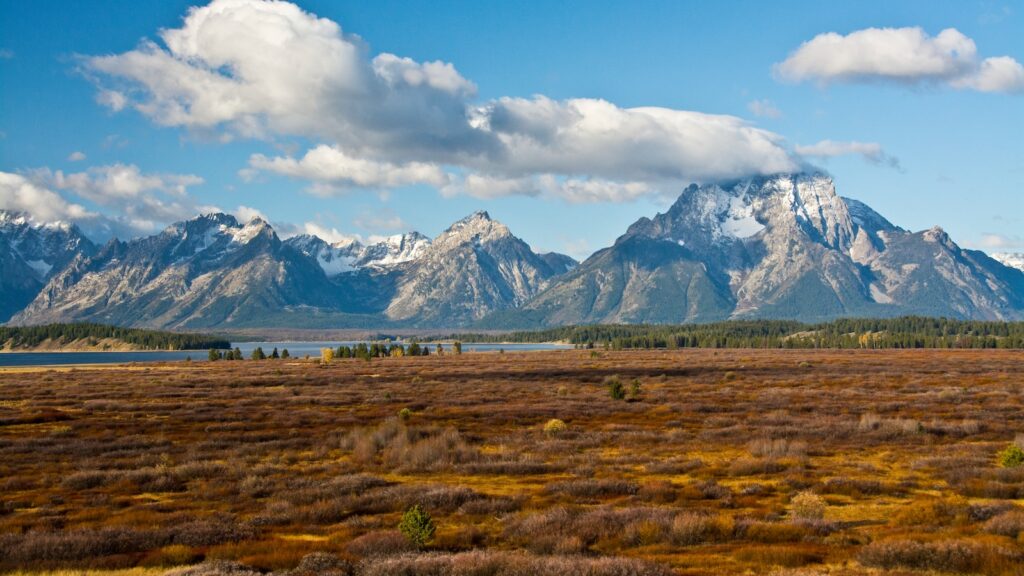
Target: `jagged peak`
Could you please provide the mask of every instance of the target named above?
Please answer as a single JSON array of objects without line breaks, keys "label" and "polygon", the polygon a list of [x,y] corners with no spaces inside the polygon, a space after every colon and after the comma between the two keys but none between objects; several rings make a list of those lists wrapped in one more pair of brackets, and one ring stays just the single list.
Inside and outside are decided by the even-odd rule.
[{"label": "jagged peak", "polygon": [[59,220],[46,222],[38,220],[28,212],[16,210],[0,209],[0,226],[26,226],[37,229],[43,228],[60,230],[64,232],[69,232],[76,228],[74,224]]},{"label": "jagged peak", "polygon": [[179,233],[184,231],[189,228],[198,227],[204,228],[215,226],[226,226],[236,228],[241,226],[238,221],[233,215],[222,212],[201,213],[193,218],[180,221],[173,223],[165,230],[166,232]]},{"label": "jagged peak", "polygon": [[461,238],[465,236],[480,239],[486,238],[493,239],[498,237],[512,235],[507,226],[500,222],[492,219],[487,211],[479,210],[455,222],[436,239],[441,240],[454,237]]},{"label": "jagged peak", "polygon": [[669,211],[682,209],[690,197],[696,194],[715,193],[713,194],[741,195],[751,191],[756,191],[764,195],[779,193],[788,193],[794,186],[804,183],[819,183],[831,188],[834,194],[834,183],[832,177],[824,172],[816,171],[806,172],[778,173],[763,175],[755,175],[744,178],[709,182],[700,184],[692,183],[685,188],[675,202]]},{"label": "jagged peak", "polygon": [[417,231],[410,231],[405,233],[393,234],[383,239],[379,244],[400,245],[407,242],[429,241],[429,238]]},{"label": "jagged peak", "polygon": [[458,221],[457,223],[466,223],[476,221],[490,221],[492,220],[489,214],[486,210],[478,210]]}]

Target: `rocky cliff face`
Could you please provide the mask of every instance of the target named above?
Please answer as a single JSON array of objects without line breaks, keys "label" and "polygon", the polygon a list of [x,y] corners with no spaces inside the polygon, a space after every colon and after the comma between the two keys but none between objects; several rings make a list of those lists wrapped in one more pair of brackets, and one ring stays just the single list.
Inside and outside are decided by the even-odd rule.
[{"label": "rocky cliff face", "polygon": [[981,253],[961,249],[940,228],[914,234],[895,226],[861,202],[840,198],[831,179],[821,174],[786,174],[722,184],[688,187],[666,213],[637,221],[612,247],[599,252],[553,284],[518,311],[489,319],[492,325],[549,325],[602,322],[694,322],[732,318],[790,318],[811,321],[847,316],[888,316],[904,314],[931,314],[963,318],[1024,319],[1023,276]]},{"label": "rocky cliff face", "polygon": [[170,226],[158,235],[125,243],[113,240],[93,256],[80,256],[65,270],[51,279],[39,296],[26,308],[12,319],[11,324],[33,324],[61,321],[92,321],[116,324],[167,328],[259,325],[262,319],[268,321],[284,312],[312,308],[340,308],[334,289],[316,262],[281,242],[269,224],[257,218],[243,225],[227,214],[211,214]]},{"label": "rocky cliff face", "polygon": [[[417,232],[397,235],[367,246],[356,242],[328,243],[314,236],[297,236],[282,242],[269,224],[258,218],[243,225],[227,214],[209,214],[171,226],[158,235],[125,243],[114,240],[99,250],[80,253],[48,279],[44,289],[39,281],[11,320],[12,324],[83,321],[166,328],[202,328],[256,326],[322,326],[373,325],[463,326],[491,312],[517,306],[536,293],[552,276],[576,264],[571,258],[556,254],[539,256],[501,224],[490,219],[486,213],[477,213],[453,225],[433,242]],[[16,263],[4,263],[5,269],[15,270]]]},{"label": "rocky cliff face", "polygon": [[0,210],[0,301],[0,322],[4,322],[31,302],[50,278],[59,273],[79,254],[89,255],[95,251],[93,243],[83,236],[77,227],[64,223],[41,223],[33,221],[28,214]]},{"label": "rocky cliff face", "polygon": [[388,319],[420,325],[443,326],[460,326],[480,319],[493,312],[521,305],[546,285],[548,280],[570,265],[564,257],[543,257],[533,252],[527,244],[512,234],[508,227],[494,220],[485,212],[477,212],[457,222],[436,238],[420,257],[406,264],[396,286],[395,294],[385,312]]},{"label": "rocky cliff face", "polygon": [[538,254],[484,211],[466,217],[432,240],[413,232],[368,245],[352,242],[329,243],[311,235],[281,241],[267,222],[257,219],[244,224],[225,214],[214,214],[175,224],[156,236],[126,242],[113,241],[98,251],[71,227],[41,227],[7,214],[0,222],[0,264],[5,272],[1,286],[16,324],[82,320],[164,328],[253,326],[392,327],[527,327],[589,323],[669,323],[714,321],[735,318],[787,318],[814,322],[844,316],[892,316],[910,314],[1005,320],[1024,319],[1024,272],[1012,265],[1021,259],[962,249],[939,227],[915,233],[899,228],[861,202],[839,196],[831,179],[823,174],[784,174],[727,183],[689,186],[667,212],[638,220],[613,244],[580,263],[560,254]]}]

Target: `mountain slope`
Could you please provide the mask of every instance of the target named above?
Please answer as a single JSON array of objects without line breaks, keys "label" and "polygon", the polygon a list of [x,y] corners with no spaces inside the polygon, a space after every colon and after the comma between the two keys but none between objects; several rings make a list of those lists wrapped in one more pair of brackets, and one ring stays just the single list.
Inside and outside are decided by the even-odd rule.
[{"label": "mountain slope", "polygon": [[122,325],[169,328],[259,325],[271,315],[311,308],[342,309],[333,287],[315,261],[281,242],[268,224],[257,218],[242,226],[230,215],[212,214],[170,226],[160,234],[126,243],[112,241],[93,257],[80,257],[61,273],[51,279],[40,295],[10,322],[15,325],[84,320]]},{"label": "mountain slope", "polygon": [[533,252],[527,244],[512,234],[507,226],[491,219],[487,212],[477,212],[455,223],[433,241],[420,257],[405,264],[396,283],[394,296],[384,313],[389,320],[421,326],[451,327],[465,325],[495,311],[518,306],[530,298],[546,285],[548,280],[567,268],[566,257],[545,258]]},{"label": "mountain slope", "polygon": [[854,316],[883,317],[911,314],[997,320],[1024,319],[1024,271],[1005,265],[1016,260],[961,248],[940,228],[912,233],[895,225],[863,203],[839,196],[831,179],[821,174],[781,174],[731,182],[687,187],[667,212],[636,221],[615,243],[580,263],[560,254],[538,254],[484,211],[460,220],[432,240],[414,232],[365,246],[358,242],[330,243],[308,234],[281,241],[267,222],[256,218],[244,225],[224,214],[206,215],[170,226],[160,234],[127,242],[112,241],[98,250],[72,227],[35,225],[23,216],[0,213],[0,294],[12,324],[87,321],[156,328],[272,327],[276,326],[390,328],[529,327],[595,323],[686,323],[741,318],[781,318],[815,321]]},{"label": "mountain slope", "polygon": [[79,254],[91,254],[96,248],[75,226],[62,223],[36,223],[26,214],[0,210],[0,300],[0,322],[4,322],[31,302],[50,278],[61,271]]},{"label": "mountain slope", "polygon": [[861,202],[839,197],[830,178],[821,174],[783,174],[721,184],[690,185],[666,213],[637,221],[613,246],[595,254],[517,310],[495,315],[480,323],[485,327],[521,327],[614,322],[680,323],[735,318],[786,318],[815,321],[847,316],[890,316],[913,313],[965,318],[1024,319],[1024,275],[980,253],[961,249],[940,230],[912,233],[896,226]]}]

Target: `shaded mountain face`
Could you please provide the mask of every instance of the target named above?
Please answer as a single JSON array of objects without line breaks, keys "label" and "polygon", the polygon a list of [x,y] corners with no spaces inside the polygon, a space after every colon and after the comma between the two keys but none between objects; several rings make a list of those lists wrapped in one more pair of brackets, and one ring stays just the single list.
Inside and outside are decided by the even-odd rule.
[{"label": "shaded mountain face", "polygon": [[960,249],[940,228],[914,234],[896,226],[861,202],[839,197],[830,178],[817,173],[761,177],[730,183],[688,187],[666,213],[637,221],[612,247],[602,250],[559,279],[519,310],[487,318],[484,327],[623,322],[681,323],[738,318],[786,318],[814,321],[846,316],[887,316],[910,314],[944,315],[959,318],[1024,319],[1022,275],[979,252]]},{"label": "shaded mountain face", "polygon": [[91,321],[115,324],[167,328],[198,328],[265,325],[285,314],[320,309],[341,309],[335,289],[315,261],[281,242],[268,223],[256,218],[243,225],[228,214],[211,214],[170,226],[160,234],[124,243],[113,240],[93,256],[81,255],[60,273],[53,277],[35,300],[12,319],[11,324],[36,324],[50,322]]},{"label": "shaded mountain face", "polygon": [[452,327],[466,325],[496,311],[520,306],[545,286],[550,279],[575,264],[571,258],[561,255],[538,255],[524,242],[513,235],[507,226],[491,219],[487,212],[477,212],[457,222],[432,241],[419,257],[401,266],[401,274],[396,281],[394,295],[384,313],[389,320],[420,326]]},{"label": "shaded mountain face", "polygon": [[94,253],[96,247],[81,232],[77,227],[63,223],[36,223],[27,214],[0,210],[0,301],[0,322],[4,322],[32,301],[51,277],[61,272],[77,255]]}]

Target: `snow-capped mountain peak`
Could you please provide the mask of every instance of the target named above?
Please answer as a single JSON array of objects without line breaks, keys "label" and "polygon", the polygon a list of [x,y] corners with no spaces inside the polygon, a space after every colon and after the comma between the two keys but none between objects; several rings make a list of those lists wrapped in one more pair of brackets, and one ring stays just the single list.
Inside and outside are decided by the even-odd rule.
[{"label": "snow-capped mountain peak", "polygon": [[4,321],[31,301],[46,281],[61,271],[80,254],[91,254],[96,248],[75,226],[64,222],[39,222],[26,213],[0,209],[0,322]]},{"label": "snow-capped mountain peak", "polygon": [[992,258],[1006,266],[1024,271],[1024,253],[994,253],[990,255]]},{"label": "snow-capped mountain peak", "polygon": [[389,236],[380,242],[366,246],[357,262],[358,267],[385,268],[416,260],[422,256],[431,244],[431,240],[418,232],[413,231],[408,233]]},{"label": "snow-capped mountain peak", "polygon": [[284,242],[310,257],[314,258],[328,276],[365,269],[386,269],[420,258],[431,243],[430,239],[416,231],[407,233],[393,235],[376,242],[366,245],[353,238],[330,243],[314,235],[305,234],[292,237]]}]

